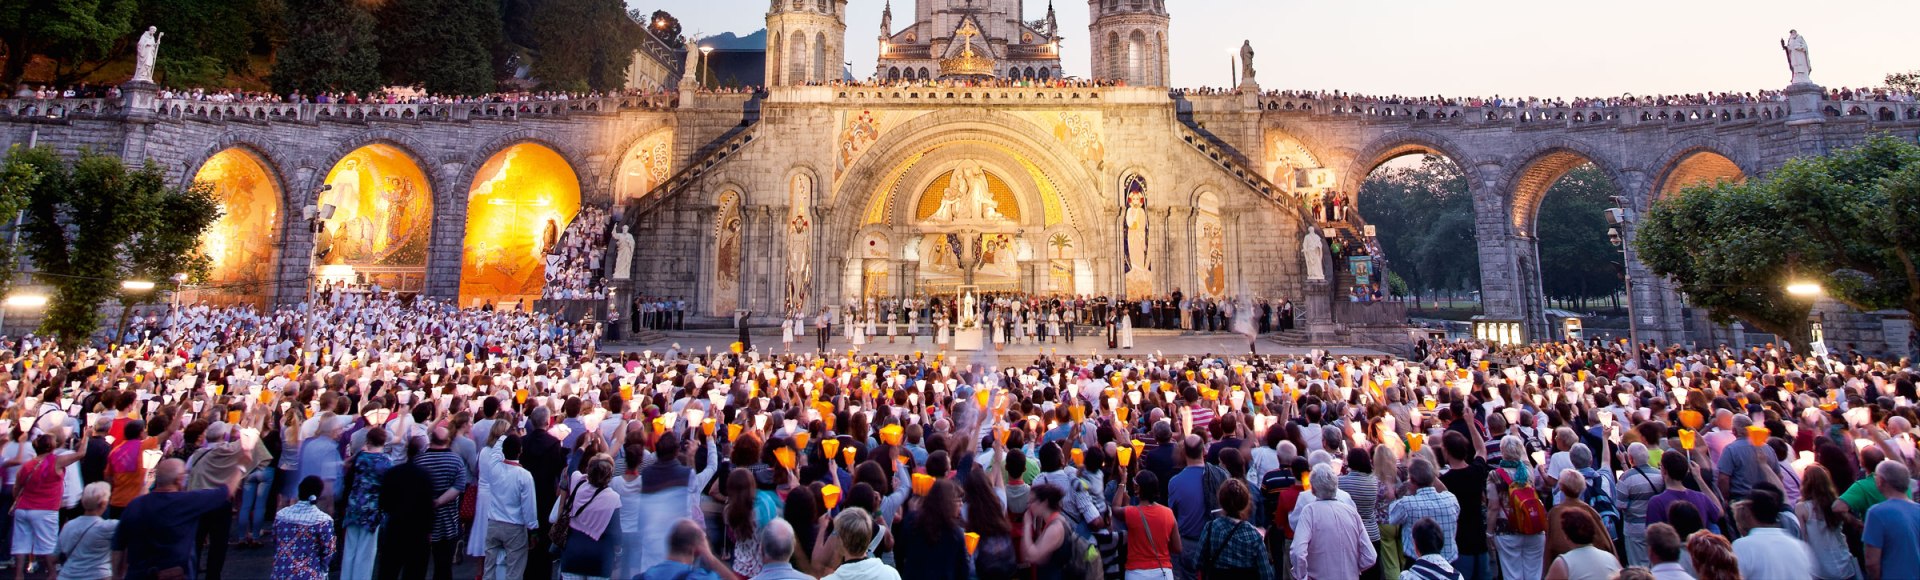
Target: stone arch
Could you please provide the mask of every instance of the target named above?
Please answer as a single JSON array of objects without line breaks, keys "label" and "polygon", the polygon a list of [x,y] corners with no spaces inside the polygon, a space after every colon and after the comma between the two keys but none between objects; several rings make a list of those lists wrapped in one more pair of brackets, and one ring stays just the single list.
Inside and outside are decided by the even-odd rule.
[{"label": "stone arch", "polygon": [[1691,140],[1677,145],[1663,159],[1649,202],[1661,199],[1688,187],[1724,180],[1742,182],[1753,173],[1727,153],[1728,149],[1713,143]]},{"label": "stone arch", "polygon": [[717,193],[713,200],[713,216],[708,235],[709,246],[713,248],[713,257],[702,266],[710,283],[705,285],[706,314],[718,317],[730,315],[740,306],[746,262],[742,245],[746,242],[745,217],[745,190],[736,184],[727,182],[714,189]]},{"label": "stone arch", "polygon": [[969,161],[976,162],[993,178],[1005,184],[1013,192],[1014,204],[1011,214],[1017,214],[1013,221],[1022,228],[1039,228],[1045,226],[1045,200],[1040,183],[1022,169],[1015,153],[1003,145],[989,141],[959,139],[942,142],[925,150],[921,158],[896,181],[897,190],[891,205],[885,209],[888,216],[887,223],[895,225],[910,225],[919,222],[917,212],[928,197],[938,195],[931,187],[938,179]]},{"label": "stone arch", "polygon": [[[1082,161],[1058,145],[1059,139],[1048,131],[1019,116],[1000,111],[972,109],[944,109],[914,118],[886,132],[842,175],[829,199],[821,203],[832,210],[820,212],[822,232],[817,239],[820,248],[849,249],[856,231],[865,223],[874,203],[890,201],[889,196],[917,195],[921,192],[902,193],[911,186],[894,187],[895,181],[904,181],[903,167],[920,161],[928,152],[967,142],[1002,150],[1030,167],[1006,166],[1008,173],[1040,173],[1058,192],[1065,223],[1079,222],[1084,226],[1106,218],[1112,211],[1095,205],[1083,191],[1074,190],[1082,184],[1107,183],[1109,178],[1094,174],[1089,162]],[[1108,247],[1111,233],[1104,227],[1084,229],[1088,247]],[[824,284],[849,283],[848,276],[833,276],[831,270],[845,263],[821,262],[824,272],[815,277]],[[1043,215],[1037,198],[1023,207],[1023,219]],[[828,297],[846,293],[824,285]],[[1029,231],[1038,231],[1042,222],[1035,220]],[[1017,175],[1003,175],[1010,183]],[[892,209],[899,202],[891,202],[885,209]]]},{"label": "stone arch", "polygon": [[[643,196],[650,191],[627,191],[632,168],[648,172],[652,187],[657,187],[678,170],[674,165],[677,158],[675,150],[674,128],[670,126],[661,126],[640,134],[622,144],[607,157],[613,160],[604,179],[596,179],[592,181],[600,192],[593,198],[617,206],[624,202]],[[665,168],[638,159],[642,147],[653,148],[652,157],[658,157],[664,147]],[[633,168],[627,166],[630,161],[644,166]],[[622,197],[632,193],[635,197]]]},{"label": "stone arch", "polygon": [[1148,62],[1148,40],[1143,30],[1135,29],[1129,35],[1126,43],[1125,78],[1132,84],[1144,84],[1147,78]]},{"label": "stone arch", "polygon": [[827,82],[831,80],[828,74],[830,68],[827,63],[828,45],[826,35],[822,32],[816,32],[811,60],[812,64],[812,73],[809,79],[815,82]]},{"label": "stone arch", "polygon": [[1531,152],[1526,160],[1516,165],[1505,181],[1510,187],[1508,210],[1509,223],[1517,234],[1532,237],[1535,233],[1538,212],[1547,191],[1568,172],[1584,164],[1591,163],[1598,167],[1618,189],[1624,182],[1616,163],[1590,145],[1580,141],[1564,138],[1552,138],[1534,144],[1524,150]]},{"label": "stone arch", "polygon": [[[570,145],[570,142],[551,132],[532,128],[523,128],[503,133],[488,140],[478,147],[466,151],[470,153],[454,183],[471,183],[477,172],[483,164],[509,148],[524,143],[535,144],[550,150],[563,159],[574,172],[579,185],[582,203],[592,202],[599,203],[610,201],[614,191],[615,177],[611,176],[604,179],[590,178],[592,170],[586,162],[587,157]],[[627,143],[628,148],[639,144],[643,139],[667,130],[663,128],[644,135]]]},{"label": "stone arch", "polygon": [[1357,189],[1370,173],[1388,160],[1409,154],[1432,154],[1448,158],[1466,174],[1472,176],[1480,161],[1466,154],[1469,150],[1446,137],[1431,132],[1416,130],[1391,131],[1374,139],[1353,158],[1340,182],[1340,187]]},{"label": "stone arch", "polygon": [[795,31],[790,34],[788,45],[788,63],[787,80],[789,85],[804,85],[810,81],[809,74],[811,67],[808,61],[809,51],[808,40],[803,31]]},{"label": "stone arch", "polygon": [[[536,300],[545,295],[545,255],[567,233],[577,231],[575,222],[583,207],[584,189],[578,164],[547,142],[524,137],[497,148],[480,149],[492,152],[484,161],[466,173],[469,185],[461,245],[461,266],[458,305],[471,308],[483,301],[500,302]],[[599,236],[605,233],[596,229],[579,229],[578,235]]]},{"label": "stone arch", "polygon": [[[434,264],[457,265],[458,243],[450,243],[464,226],[447,216],[463,215],[465,198],[450,193],[445,162],[435,163],[419,155],[408,139],[385,130],[371,130],[345,142],[323,173],[318,174],[318,182],[336,186],[322,197],[337,208],[328,225],[328,254],[317,261],[323,278],[332,276],[336,282],[348,274],[328,269],[335,266],[347,267],[355,282],[377,283],[391,291],[445,294],[449,281],[433,278]],[[430,191],[395,196],[392,192],[425,186]],[[372,203],[373,195],[387,196],[386,204]],[[403,186],[397,190],[386,187],[380,180]],[[364,182],[370,176],[376,183]]]},{"label": "stone arch", "polygon": [[1125,49],[1118,31],[1109,31],[1107,38],[1107,56],[1105,70],[1100,72],[1104,73],[1107,79],[1122,79],[1125,61]]},{"label": "stone arch", "polygon": [[207,282],[195,292],[194,299],[218,304],[245,303],[264,308],[278,293],[277,277],[289,227],[294,227],[300,206],[287,187],[282,170],[262,147],[231,134],[218,139],[192,168],[191,182],[214,182],[214,193],[221,206],[222,216],[202,235],[200,249],[214,262]]},{"label": "stone arch", "polygon": [[1203,184],[1195,188],[1191,205],[1192,211],[1188,219],[1186,240],[1191,286],[1190,295],[1202,295],[1218,298],[1226,297],[1230,290],[1228,266],[1230,262],[1226,214],[1226,196],[1217,192],[1222,189],[1212,184]]}]

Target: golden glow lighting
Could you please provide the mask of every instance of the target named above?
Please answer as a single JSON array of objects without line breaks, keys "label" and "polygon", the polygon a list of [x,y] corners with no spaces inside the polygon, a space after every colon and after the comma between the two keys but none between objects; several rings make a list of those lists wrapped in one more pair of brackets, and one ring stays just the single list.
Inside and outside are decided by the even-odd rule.
[{"label": "golden glow lighting", "polygon": [[469,195],[466,236],[463,246],[460,304],[470,306],[489,299],[498,302],[539,299],[545,282],[545,255],[548,244],[556,243],[580,209],[580,188],[578,178],[568,162],[553,150],[535,143],[518,143],[493,156],[476,173]]}]

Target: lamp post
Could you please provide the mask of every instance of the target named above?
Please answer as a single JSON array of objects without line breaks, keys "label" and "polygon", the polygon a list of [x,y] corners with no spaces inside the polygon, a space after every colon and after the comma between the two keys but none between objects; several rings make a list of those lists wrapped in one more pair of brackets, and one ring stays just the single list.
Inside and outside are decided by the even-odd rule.
[{"label": "lamp post", "polygon": [[322,246],[319,242],[319,237],[324,231],[326,221],[330,220],[336,209],[332,204],[320,203],[320,196],[332,189],[332,184],[324,184],[313,191],[313,202],[302,208],[302,215],[309,227],[310,239],[312,246],[308,255],[308,278],[305,289],[305,300],[311,301],[317,281],[314,277],[316,264],[320,256],[331,248]]},{"label": "lamp post", "polygon": [[[156,286],[154,282],[146,280],[126,280],[121,283],[122,295],[144,295],[153,291]],[[125,341],[125,325],[132,309],[132,305],[123,300],[122,311],[116,329],[114,342],[119,343]]]},{"label": "lamp post", "polygon": [[18,309],[25,310],[36,310],[45,307],[48,302],[47,296],[40,294],[14,294],[6,297],[4,301],[0,301],[0,333],[4,333],[4,316],[7,311]]},{"label": "lamp post", "polygon": [[710,63],[710,56],[714,49],[711,45],[704,45],[699,48],[702,55],[701,64],[701,73],[704,78],[700,84],[704,87],[707,83],[712,81],[712,73]]},{"label": "lamp post", "polygon": [[[1824,288],[1817,283],[1809,281],[1795,281],[1788,284],[1785,288],[1786,292],[1792,297],[1813,302],[1824,296]],[[1811,321],[1809,345],[1813,355],[1820,356],[1826,356],[1827,352],[1824,344],[1823,313],[1817,312],[1810,312]]]},{"label": "lamp post", "polygon": [[1621,206],[1605,209],[1606,218],[1609,224],[1608,235],[1610,242],[1621,249],[1621,270],[1626,300],[1627,318],[1629,339],[1635,350],[1639,344],[1637,329],[1635,298],[1631,273],[1631,261],[1630,248],[1626,240],[1626,234],[1622,229],[1629,227],[1633,218],[1631,209],[1626,207],[1625,198],[1620,196],[1614,196],[1613,200]]}]

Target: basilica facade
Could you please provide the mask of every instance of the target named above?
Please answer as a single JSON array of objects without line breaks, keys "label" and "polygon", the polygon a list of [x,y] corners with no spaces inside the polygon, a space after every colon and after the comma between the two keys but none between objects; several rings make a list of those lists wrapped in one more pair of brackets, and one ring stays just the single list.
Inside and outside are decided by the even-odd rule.
[{"label": "basilica facade", "polygon": [[[167,95],[151,84],[129,83],[115,99],[0,99],[0,145],[41,145],[71,156],[90,149],[169,169],[169,180],[213,184],[225,214],[204,239],[215,272],[196,298],[267,305],[298,302],[320,284],[371,286],[476,305],[587,297],[618,305],[637,295],[685,301],[689,324],[724,325],[739,315],[767,324],[793,313],[815,314],[867,297],[1002,291],[1141,299],[1171,296],[1292,301],[1304,340],[1360,345],[1406,324],[1390,305],[1358,304],[1346,298],[1381,286],[1394,258],[1374,252],[1364,206],[1350,205],[1366,176],[1388,160],[1413,153],[1446,157],[1464,172],[1475,213],[1473,251],[1481,268],[1480,304],[1502,340],[1552,338],[1536,237],[1539,208],[1550,187],[1571,169],[1592,163],[1620,190],[1623,241],[1635,238],[1634,215],[1685,186],[1763,175],[1793,158],[1852,146],[1875,134],[1920,137],[1920,103],[1833,100],[1798,75],[1778,98],[1734,103],[1530,106],[1399,103],[1262,90],[1275,71],[1257,72],[1252,40],[1239,54],[1239,86],[1197,94],[1168,87],[1168,10],[1164,0],[1088,0],[1091,72],[1063,70],[1058,55],[1065,35],[1049,17],[1025,22],[1023,0],[928,0],[888,7],[872,82],[844,81],[845,46],[868,33],[847,32],[844,0],[777,0],[768,7],[764,89],[705,91],[694,81],[715,68],[696,51],[646,51],[673,91],[557,100],[390,104],[223,102]],[[1629,243],[1625,251],[1635,332],[1650,342],[1738,341],[1636,261]],[[1854,313],[1848,336],[1907,336],[1893,316]],[[1839,336],[1839,313],[1827,314],[1829,337]]]}]

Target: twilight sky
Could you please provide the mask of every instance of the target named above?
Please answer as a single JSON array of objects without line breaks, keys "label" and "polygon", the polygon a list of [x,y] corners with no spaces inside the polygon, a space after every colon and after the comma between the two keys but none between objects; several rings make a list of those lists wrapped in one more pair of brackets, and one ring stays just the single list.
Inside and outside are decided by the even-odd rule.
[{"label": "twilight sky", "polygon": [[[1886,72],[1920,69],[1920,39],[1911,26],[1920,20],[1920,0],[1857,0],[1844,5],[1780,0],[1614,0],[1600,2],[1459,0],[1167,0],[1172,17],[1171,43],[1173,84],[1184,87],[1228,85],[1229,59],[1243,39],[1252,39],[1260,82],[1265,89],[1333,89],[1367,94],[1553,96],[1567,97],[1784,88],[1790,78],[1778,42],[1794,27],[1809,39],[1813,81],[1828,87],[1880,85]],[[664,8],[679,17],[687,34],[749,33],[764,28],[767,0],[627,0],[631,6],[648,10]],[[855,78],[866,78],[873,70],[883,0],[849,0],[848,55]],[[1087,0],[1057,0],[1056,8],[1065,39],[1066,74],[1086,77],[1089,69]],[[913,0],[894,0],[896,31],[910,24]],[[1043,18],[1047,0],[1025,0],[1026,19]]]}]

